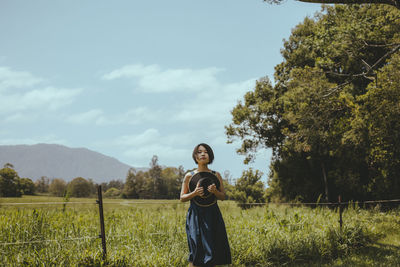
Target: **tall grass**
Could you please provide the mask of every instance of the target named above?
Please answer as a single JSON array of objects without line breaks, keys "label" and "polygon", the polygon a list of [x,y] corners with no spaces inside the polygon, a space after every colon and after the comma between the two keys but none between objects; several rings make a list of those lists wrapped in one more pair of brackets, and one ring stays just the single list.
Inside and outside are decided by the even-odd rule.
[{"label": "tall grass", "polygon": [[[185,218],[188,204],[181,204],[175,201],[170,201],[166,204],[133,204],[128,201],[116,200],[111,203],[107,199],[104,212],[107,242],[107,263],[102,261],[101,241],[96,237],[99,233],[98,205],[89,204],[81,205],[67,204],[65,211],[61,205],[13,206],[0,206],[0,243],[35,242],[10,245],[0,245],[0,262],[7,266],[100,266],[104,265],[115,266],[187,266],[187,257],[188,251],[185,230]],[[344,227],[340,231],[337,211],[323,208],[310,209],[303,207],[271,206],[242,210],[232,202],[226,201],[219,204],[224,217],[232,254],[233,266],[275,266],[294,264],[328,263],[334,259],[348,255],[368,245],[379,238],[384,238],[387,233],[398,227],[400,211],[384,212],[363,210],[352,206],[343,213]],[[44,197],[39,202],[47,201]]]}]

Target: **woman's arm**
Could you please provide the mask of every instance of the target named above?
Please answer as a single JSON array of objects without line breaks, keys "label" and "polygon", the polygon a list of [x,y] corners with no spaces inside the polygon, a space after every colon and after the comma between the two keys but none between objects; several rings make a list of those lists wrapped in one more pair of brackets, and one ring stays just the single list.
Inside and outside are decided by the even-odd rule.
[{"label": "woman's arm", "polygon": [[183,181],[181,190],[180,199],[181,202],[185,202],[191,200],[193,197],[198,196],[202,196],[203,194],[203,188],[199,186],[199,183],[197,183],[197,185],[194,191],[193,192],[189,192],[189,182],[192,176],[190,173],[187,173],[184,178],[184,181]]},{"label": "woman's arm", "polygon": [[210,185],[207,189],[208,189],[209,192],[213,193],[216,197],[216,198],[220,200],[224,200],[225,198],[225,190],[223,184],[222,178],[220,174],[217,172],[216,171],[216,175],[220,183],[220,187],[219,190],[217,189],[215,184]]}]

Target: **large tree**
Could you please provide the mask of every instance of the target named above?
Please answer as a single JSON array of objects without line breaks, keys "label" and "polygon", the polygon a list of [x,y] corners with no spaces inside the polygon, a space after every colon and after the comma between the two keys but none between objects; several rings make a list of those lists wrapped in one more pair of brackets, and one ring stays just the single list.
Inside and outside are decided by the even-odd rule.
[{"label": "large tree", "polygon": [[22,193],[22,194],[27,195],[34,195],[35,193],[35,185],[33,181],[29,178],[20,178],[19,182],[20,184],[20,189]]},{"label": "large tree", "polygon": [[[384,4],[393,6],[399,9],[400,9],[400,0],[297,0],[297,1],[310,3],[329,4]],[[264,0],[264,2],[273,3],[280,3],[285,1],[283,0]]]},{"label": "large tree", "polygon": [[91,182],[81,177],[78,177],[73,179],[69,184],[68,182],[67,191],[68,191],[70,196],[75,197],[89,197],[93,192],[93,186]]},{"label": "large tree", "polygon": [[[244,96],[244,101],[238,104],[232,111],[233,119],[226,131],[230,142],[237,137],[242,140],[242,145],[238,152],[247,156],[245,162],[251,161],[259,147],[269,147],[273,149],[269,190],[287,199],[299,198],[310,201],[316,200],[322,193],[327,201],[335,201],[338,194],[354,199],[379,198],[388,197],[385,193],[396,194],[399,189],[393,181],[400,166],[396,161],[383,156],[387,152],[379,152],[379,144],[387,144],[392,156],[398,156],[398,146],[388,135],[396,136],[400,131],[395,122],[383,124],[378,118],[396,118],[398,95],[391,93],[392,101],[385,108],[377,101],[378,95],[371,92],[382,92],[379,96],[384,99],[386,93],[396,88],[395,76],[388,74],[390,70],[394,74],[399,68],[397,57],[400,44],[400,20],[399,11],[387,6],[357,5],[342,5],[333,7],[325,6],[322,12],[313,19],[307,18],[293,30],[289,40],[285,41],[282,53],[284,61],[275,68],[275,85],[264,77],[257,82],[255,88]],[[374,113],[377,109],[383,113],[379,116]]]},{"label": "large tree", "polygon": [[61,197],[65,196],[67,189],[67,184],[64,180],[56,178],[54,180],[53,178],[50,184],[49,183],[49,188],[48,190],[50,194],[56,196]]},{"label": "large tree", "polygon": [[4,165],[4,168],[0,169],[0,197],[17,197],[21,196],[20,183],[20,179],[17,172],[13,169],[13,165],[12,165],[8,163]]},{"label": "large tree", "polygon": [[136,198],[134,199],[143,198],[149,198],[152,196],[152,192],[149,192],[149,189],[151,189],[153,184],[148,178],[148,176],[146,172],[140,171],[135,170],[137,169],[131,168],[128,172],[124,186],[122,196],[125,198]]},{"label": "large tree", "polygon": [[263,174],[258,170],[253,171],[253,169],[251,168],[248,170],[243,171],[242,175],[236,182],[232,193],[232,197],[238,202],[240,207],[247,208],[251,207],[251,203],[264,203],[264,185],[261,179]]}]

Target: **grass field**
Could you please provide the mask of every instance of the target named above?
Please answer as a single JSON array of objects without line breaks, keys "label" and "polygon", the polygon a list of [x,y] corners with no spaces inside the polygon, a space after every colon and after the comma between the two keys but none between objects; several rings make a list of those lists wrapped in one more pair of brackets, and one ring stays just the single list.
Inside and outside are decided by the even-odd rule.
[{"label": "grass field", "polygon": [[[107,245],[107,263],[102,262],[101,240],[97,238],[100,232],[98,207],[95,203],[95,199],[70,199],[69,204],[41,204],[45,202],[63,202],[62,198],[37,196],[18,198],[0,198],[0,262],[6,266],[176,266],[187,266],[187,244],[184,226],[188,203],[180,204],[177,200],[159,201],[104,199],[104,210]],[[233,266],[400,266],[400,210],[382,212],[377,209],[365,210],[354,207],[345,210],[343,215],[344,227],[340,231],[338,221],[338,212],[325,208],[316,208],[277,206],[272,205],[244,210],[239,209],[234,202],[225,201],[219,203],[225,221],[232,254]],[[13,202],[38,203],[15,206],[7,204]]]}]

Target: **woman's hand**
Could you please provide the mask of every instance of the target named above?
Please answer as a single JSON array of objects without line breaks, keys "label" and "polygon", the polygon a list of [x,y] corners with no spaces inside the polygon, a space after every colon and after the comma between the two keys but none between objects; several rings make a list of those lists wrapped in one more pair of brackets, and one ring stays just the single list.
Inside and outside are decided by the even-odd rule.
[{"label": "woman's hand", "polygon": [[207,190],[212,193],[215,194],[217,191],[216,185],[214,184],[210,184],[212,185],[208,186]]},{"label": "woman's hand", "polygon": [[204,192],[203,191],[203,187],[199,185],[201,184],[198,182],[194,191],[195,195],[199,196],[203,196]]}]

